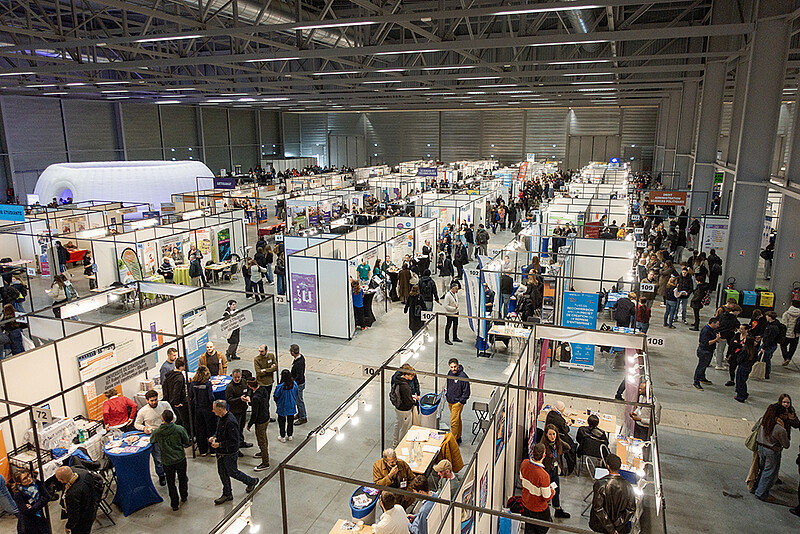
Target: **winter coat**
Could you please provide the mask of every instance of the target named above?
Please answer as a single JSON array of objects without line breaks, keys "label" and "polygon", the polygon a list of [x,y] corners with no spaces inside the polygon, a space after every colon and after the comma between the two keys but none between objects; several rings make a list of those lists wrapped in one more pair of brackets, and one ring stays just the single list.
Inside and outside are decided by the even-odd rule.
[{"label": "winter coat", "polygon": [[404,268],[399,272],[398,277],[398,284],[397,293],[402,302],[406,300],[410,292],[410,282],[412,274],[410,270]]},{"label": "winter coat", "polygon": [[161,425],[152,431],[150,439],[159,445],[161,452],[162,463],[167,466],[178,464],[186,458],[184,449],[191,446],[187,431],[184,427],[173,422],[169,422]]},{"label": "winter coat", "polygon": [[793,306],[791,306],[783,313],[781,317],[781,321],[786,327],[786,339],[793,339],[797,337],[794,332],[796,323],[800,317],[800,309]]},{"label": "winter coat", "polygon": [[444,299],[444,305],[446,313],[451,314],[458,314],[458,302],[456,296],[452,292],[448,290],[445,294]]},{"label": "winter coat", "polygon": [[[31,497],[19,490],[14,491],[13,498],[19,511],[19,519],[17,532],[21,534],[51,534],[51,529],[48,521],[44,514],[44,509],[48,504],[50,497],[45,484],[37,480],[33,482],[37,487],[39,495],[36,501],[31,500]],[[32,508],[27,508],[28,504]],[[43,515],[38,516],[39,512]]]},{"label": "winter coat", "polygon": [[395,403],[392,404],[398,411],[409,411],[414,407],[415,402],[412,396],[413,394],[410,382],[401,375],[396,380],[392,386],[392,390],[395,394]]},{"label": "winter coat", "polygon": [[187,401],[186,383],[183,371],[171,370],[166,375],[162,385],[163,397],[173,408],[178,405],[185,405]]},{"label": "winter coat", "polygon": [[439,298],[438,291],[436,284],[430,276],[421,276],[418,286],[420,291],[420,296],[423,301],[434,301],[439,302]]},{"label": "winter coat", "polygon": [[659,276],[659,280],[658,285],[657,294],[662,297],[666,295],[667,289],[667,284],[669,280],[672,275],[677,275],[677,271],[673,267],[661,269]]},{"label": "winter coat", "polygon": [[[448,378],[446,385],[446,401],[451,404],[456,403],[466,404],[470,395],[470,382]],[[452,370],[448,371],[448,376],[463,378],[469,378],[464,371],[462,364],[458,366],[458,371],[454,373]]]},{"label": "winter coat", "polygon": [[248,425],[249,426],[256,424],[264,424],[269,422],[269,391],[268,387],[260,386],[257,390],[252,393],[250,397],[251,415]]},{"label": "winter coat", "polygon": [[277,414],[280,416],[289,416],[297,414],[297,406],[296,401],[298,393],[298,387],[296,383],[294,383],[291,389],[286,389],[283,384],[279,384],[276,388],[273,396],[275,400],[277,408]]},{"label": "winter coat", "polygon": [[413,333],[422,328],[424,323],[421,318],[421,314],[419,312],[423,308],[423,304],[419,294],[409,295],[406,301],[406,304],[404,309],[404,313],[408,313],[409,317],[409,328]]},{"label": "winter coat", "polygon": [[213,403],[215,399],[213,393],[213,388],[210,380],[203,383],[195,381],[191,381],[189,384],[188,393],[189,398],[195,413],[201,411],[209,413],[211,412]]}]

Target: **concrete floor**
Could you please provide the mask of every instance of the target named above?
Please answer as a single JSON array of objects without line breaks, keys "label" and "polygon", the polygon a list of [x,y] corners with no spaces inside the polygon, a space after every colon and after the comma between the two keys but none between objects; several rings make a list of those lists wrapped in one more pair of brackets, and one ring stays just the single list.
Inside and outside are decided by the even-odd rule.
[{"label": "concrete floor", "polygon": [[[771,381],[750,381],[750,399],[744,405],[734,401],[732,388],[724,387],[728,372],[709,370],[709,378],[715,383],[701,392],[692,388],[691,379],[696,361],[697,334],[678,322],[674,331],[660,327],[663,309],[655,305],[650,332],[665,336],[665,348],[649,350],[657,397],[664,407],[659,433],[668,529],[671,533],[748,531],[790,532],[799,520],[788,512],[788,505],[796,505],[798,476],[795,463],[797,436],[791,449],[784,453],[781,476],[785,484],[776,487],[775,494],[780,504],[769,505],[755,500],[746,490],[744,483],[751,455],[742,442],[753,423],[780,393],[795,391],[800,370],[794,362],[790,367],[775,366]],[[310,423],[297,431],[295,442],[278,443],[276,425],[269,426],[271,462],[276,466],[307,434],[364,382],[363,365],[378,366],[409,338],[407,319],[399,303],[391,304],[387,313],[381,302],[374,305],[376,326],[358,334],[351,341],[290,334],[286,306],[278,310],[280,367],[289,366],[288,345],[297,342],[308,359],[309,379],[306,394]],[[200,458],[189,461],[190,501],[178,512],[172,512],[166,503],[148,507],[126,518],[114,513],[117,525],[95,530],[105,532],[155,531],[167,521],[181,532],[206,532],[231,509],[230,503],[216,507],[210,502],[219,495],[220,487],[213,459]],[[373,407],[373,411],[360,410],[358,426],[347,426],[344,440],[330,442],[318,454],[312,442],[294,458],[294,464],[357,478],[371,479],[371,465],[380,455],[379,384],[377,380],[363,391],[361,398]],[[354,487],[290,471],[286,476],[291,533],[326,533],[338,518],[349,517],[348,498]],[[607,358],[598,357],[594,372],[548,368],[546,387],[612,397],[624,373],[611,367]],[[446,372],[446,359],[457,356],[470,376],[504,381],[516,355],[500,353],[491,359],[475,357],[474,338],[462,320],[460,335],[466,343],[441,347],[439,372]],[[259,343],[272,344],[272,311],[263,310],[242,333],[241,367],[250,368]],[[253,516],[271,532],[280,531],[279,485],[277,476],[254,497]],[[585,476],[562,479],[564,506],[573,516],[563,524],[585,528],[588,520],[580,515],[583,497],[590,491],[590,479]],[[434,370],[433,355],[429,352],[411,364],[421,370]],[[225,296],[209,299],[209,317],[221,314]],[[0,534],[13,531],[15,520],[0,517]],[[472,400],[488,400],[490,389],[475,387]],[[390,443],[394,414],[387,410],[385,436]],[[251,457],[240,460],[242,469],[251,473],[258,460]],[[461,446],[465,462],[474,452],[468,437]],[[467,436],[474,417],[470,409],[464,411],[464,425]],[[511,238],[507,232],[492,238],[491,245],[502,245]],[[235,498],[243,497],[243,486],[234,481]],[[434,385],[423,379],[423,389],[432,391]],[[55,532],[64,527],[54,520]],[[714,310],[704,310],[703,320]],[[59,515],[56,503],[50,509]],[[165,488],[156,488],[166,497]]]}]

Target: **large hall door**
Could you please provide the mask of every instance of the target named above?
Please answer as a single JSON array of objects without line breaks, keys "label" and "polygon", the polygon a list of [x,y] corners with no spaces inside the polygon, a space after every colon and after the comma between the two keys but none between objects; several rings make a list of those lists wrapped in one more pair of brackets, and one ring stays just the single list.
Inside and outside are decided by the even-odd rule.
[{"label": "large hall door", "polygon": [[612,158],[621,156],[620,151],[620,137],[617,135],[611,135],[605,136],[599,135],[593,136],[590,135],[586,136],[568,136],[567,159],[567,168],[572,169],[578,169],[586,165],[592,161],[607,162]]}]

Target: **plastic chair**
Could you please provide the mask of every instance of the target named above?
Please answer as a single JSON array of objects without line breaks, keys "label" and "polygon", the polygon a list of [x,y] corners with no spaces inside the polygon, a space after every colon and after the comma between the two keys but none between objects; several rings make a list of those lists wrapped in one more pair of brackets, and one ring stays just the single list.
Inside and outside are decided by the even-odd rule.
[{"label": "plastic chair", "polygon": [[475,440],[482,430],[484,430],[482,422],[487,421],[488,423],[489,413],[489,407],[488,403],[474,401],[472,407],[472,408],[477,420],[473,422],[472,427],[473,438],[472,443],[474,445]]}]

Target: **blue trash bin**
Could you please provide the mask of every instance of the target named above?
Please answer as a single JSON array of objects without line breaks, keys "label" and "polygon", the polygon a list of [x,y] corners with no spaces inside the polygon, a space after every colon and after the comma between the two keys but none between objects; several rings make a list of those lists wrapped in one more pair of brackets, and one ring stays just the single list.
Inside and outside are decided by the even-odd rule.
[{"label": "blue trash bin", "polygon": [[427,393],[419,398],[420,422],[421,426],[429,428],[438,429],[438,423],[437,419],[439,404],[442,398],[435,393]]},{"label": "blue trash bin", "polygon": [[[375,523],[376,517],[376,507],[379,495],[378,491],[372,488],[361,486],[352,494],[350,502],[352,519],[357,520],[363,520],[365,525],[370,525]],[[369,503],[362,507],[356,506],[354,502],[355,497],[360,495],[365,495],[370,499]]]}]

